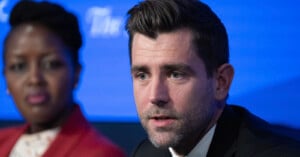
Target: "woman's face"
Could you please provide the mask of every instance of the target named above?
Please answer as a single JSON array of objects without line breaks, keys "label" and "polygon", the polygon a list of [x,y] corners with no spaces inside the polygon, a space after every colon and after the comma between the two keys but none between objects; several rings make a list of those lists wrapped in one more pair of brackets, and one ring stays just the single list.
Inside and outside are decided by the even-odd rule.
[{"label": "woman's face", "polygon": [[59,37],[44,27],[39,25],[25,24],[13,29],[5,43],[4,54],[5,52],[4,59],[5,64],[4,69],[4,73],[9,91],[11,94],[17,107],[26,120],[32,125],[52,123],[61,119],[72,104],[73,100],[73,89],[77,82],[79,76],[80,70],[78,67],[76,70],[72,62],[70,54],[64,44]]}]

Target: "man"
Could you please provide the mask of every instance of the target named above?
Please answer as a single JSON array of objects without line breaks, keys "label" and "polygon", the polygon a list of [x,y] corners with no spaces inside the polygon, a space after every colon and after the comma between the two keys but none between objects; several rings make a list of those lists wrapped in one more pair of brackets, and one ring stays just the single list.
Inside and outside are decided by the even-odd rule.
[{"label": "man", "polygon": [[148,134],[149,139],[142,142],[134,152],[133,156],[138,157],[180,156],[195,157],[219,157],[223,156],[258,157],[300,156],[300,144],[292,139],[274,133],[271,125],[248,112],[243,108],[226,104],[228,93],[234,73],[234,69],[229,63],[228,40],[225,28],[221,21],[207,5],[197,0],[147,0],[138,4],[128,11],[129,16],[126,26],[129,36],[131,70],[133,81],[134,95],[138,113],[142,124]]}]

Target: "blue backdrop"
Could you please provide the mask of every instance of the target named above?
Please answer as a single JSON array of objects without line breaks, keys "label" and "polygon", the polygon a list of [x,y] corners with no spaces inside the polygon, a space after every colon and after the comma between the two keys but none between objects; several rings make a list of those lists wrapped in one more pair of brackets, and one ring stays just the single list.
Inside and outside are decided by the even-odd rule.
[{"label": "blue backdrop", "polygon": [[[299,49],[300,35],[300,1],[290,0],[253,0],[249,1],[241,0],[203,0],[217,13],[224,23],[229,34],[230,50],[231,55],[230,59],[235,68],[236,73],[230,93],[229,103],[238,104],[247,108],[254,113],[270,122],[284,124],[300,128],[300,91]],[[83,64],[83,74],[79,87],[76,91],[76,98],[84,110],[87,117],[92,121],[138,121],[133,98],[129,66],[127,42],[128,37],[124,29],[124,22],[126,18],[126,11],[139,0],[107,0],[103,1],[97,0],[54,0],[78,15],[84,39],[84,45],[81,50],[81,60]],[[11,99],[5,92],[6,86],[2,74],[0,80],[0,120],[13,120],[21,118]],[[7,22],[9,12],[17,0],[0,0],[0,39],[1,44],[9,29]],[[4,68],[0,60],[0,69]]]}]

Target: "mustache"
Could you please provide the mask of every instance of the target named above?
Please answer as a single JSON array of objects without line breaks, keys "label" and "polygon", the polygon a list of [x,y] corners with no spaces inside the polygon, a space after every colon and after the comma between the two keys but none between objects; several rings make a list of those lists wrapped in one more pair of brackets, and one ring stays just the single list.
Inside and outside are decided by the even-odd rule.
[{"label": "mustache", "polygon": [[179,116],[177,112],[171,109],[160,108],[154,107],[147,110],[144,112],[143,113],[141,117],[144,119],[152,119],[156,117],[162,117],[175,118],[175,119],[179,118]]}]

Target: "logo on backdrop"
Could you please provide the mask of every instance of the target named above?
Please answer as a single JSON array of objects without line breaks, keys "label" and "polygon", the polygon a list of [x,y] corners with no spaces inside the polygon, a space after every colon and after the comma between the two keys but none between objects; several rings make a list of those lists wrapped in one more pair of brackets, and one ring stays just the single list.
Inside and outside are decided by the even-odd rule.
[{"label": "logo on backdrop", "polygon": [[122,25],[123,19],[120,17],[114,17],[111,15],[112,9],[108,7],[92,7],[87,11],[86,16],[86,22],[91,25],[90,26],[89,33],[91,37],[116,37],[121,35],[122,33]]},{"label": "logo on backdrop", "polygon": [[8,0],[4,0],[0,1],[0,22],[6,22],[8,19],[8,14],[4,12],[4,8],[7,4]]}]

